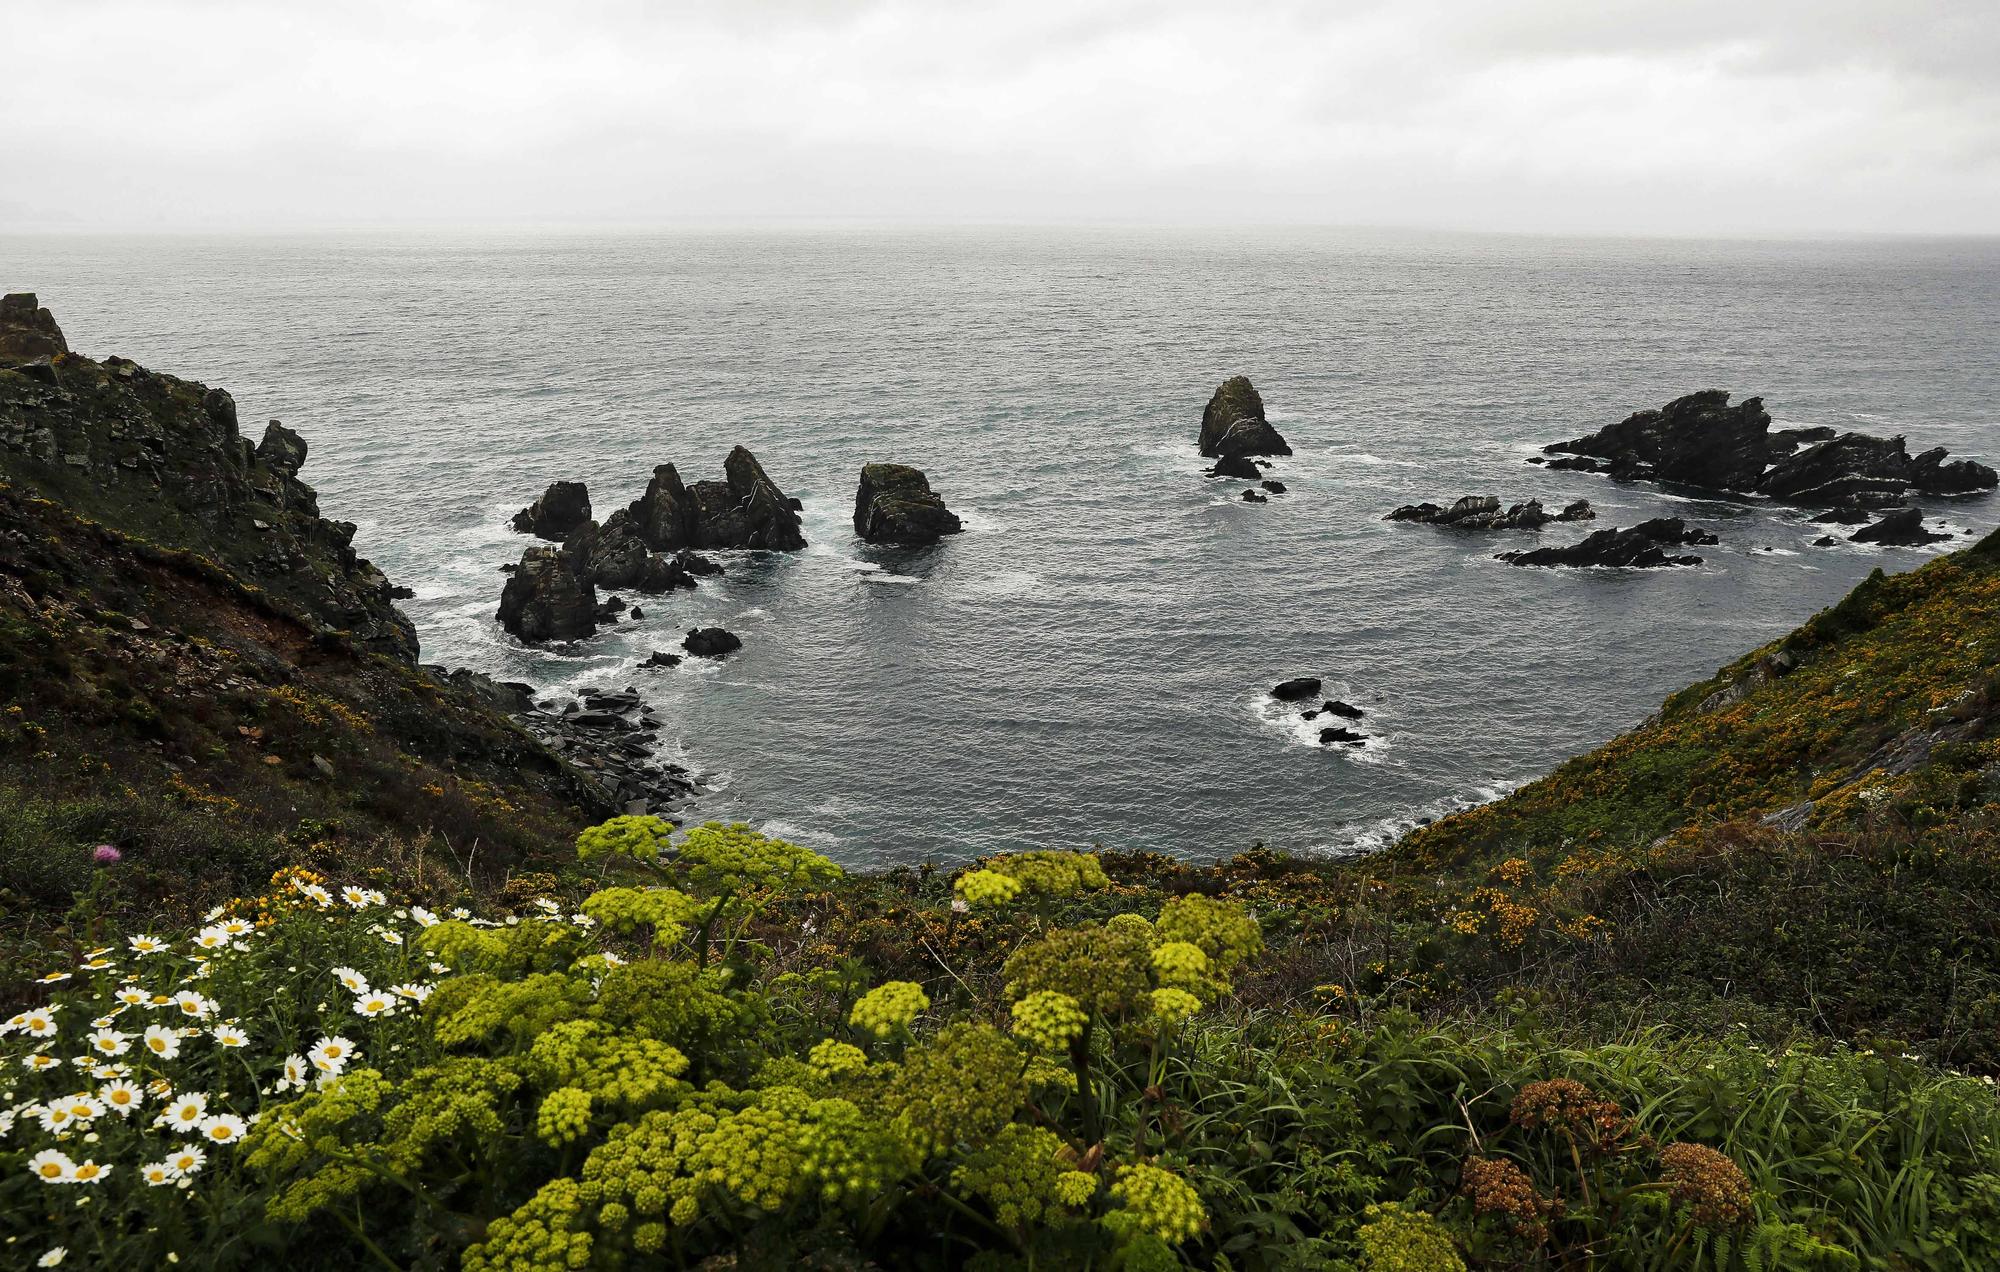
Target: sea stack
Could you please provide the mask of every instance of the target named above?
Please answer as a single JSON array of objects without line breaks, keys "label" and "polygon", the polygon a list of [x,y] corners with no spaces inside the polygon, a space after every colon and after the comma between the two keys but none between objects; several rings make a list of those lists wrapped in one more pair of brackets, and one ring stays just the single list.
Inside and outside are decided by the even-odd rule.
[{"label": "sea stack", "polygon": [[706,480],[685,485],[673,464],[659,465],[644,494],[625,510],[642,541],[655,551],[670,552],[688,548],[794,550],[805,547],[798,508],[774,484],[754,455],[743,446],[736,446],[725,460],[725,481]]},{"label": "sea stack", "polygon": [[889,463],[868,463],[861,470],[852,520],[857,534],[870,543],[916,545],[933,543],[941,536],[960,533],[963,527],[958,517],[949,511],[941,497],[932,491],[925,473],[913,467]]},{"label": "sea stack", "polygon": [[[1289,455],[1293,452],[1283,437],[1267,421],[1261,396],[1248,378],[1240,375],[1231,378],[1218,387],[1205,408],[1200,435],[1200,454],[1222,460],[1240,460],[1253,455]],[[1248,475],[1239,462],[1223,475]]]},{"label": "sea stack", "polygon": [[512,529],[555,542],[561,542],[590,520],[592,513],[586,485],[582,482],[556,481],[532,504],[516,513],[511,520]]},{"label": "sea stack", "polygon": [[593,636],[597,627],[597,601],[594,587],[577,556],[563,549],[554,547],[529,547],[504,587],[497,617],[504,628],[526,644]]}]

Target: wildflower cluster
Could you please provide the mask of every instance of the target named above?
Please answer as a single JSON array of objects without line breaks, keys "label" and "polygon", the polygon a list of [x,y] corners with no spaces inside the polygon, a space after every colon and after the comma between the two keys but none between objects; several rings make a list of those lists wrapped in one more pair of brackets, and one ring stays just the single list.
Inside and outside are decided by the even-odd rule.
[{"label": "wildflower cluster", "polygon": [[1434,1216],[1393,1201],[1365,1207],[1365,1220],[1355,1235],[1363,1251],[1362,1266],[1370,1272],[1465,1272],[1465,1265],[1450,1235]]},{"label": "wildflower cluster", "polygon": [[1660,1152],[1663,1178],[1675,1203],[1689,1207],[1694,1222],[1705,1227],[1725,1227],[1744,1223],[1753,1216],[1753,1196],[1751,1186],[1738,1165],[1726,1155],[1708,1146],[1683,1141],[1666,1145]]},{"label": "wildflower cluster", "polygon": [[1123,1209],[1107,1216],[1106,1223],[1117,1230],[1131,1230],[1148,1234],[1170,1244],[1181,1244],[1199,1234],[1208,1225],[1208,1215],[1198,1193],[1185,1179],[1160,1167],[1144,1164],[1120,1167],[1110,1190]]},{"label": "wildflower cluster", "polygon": [[1633,1120],[1617,1102],[1601,1098],[1586,1085],[1573,1079],[1561,1078],[1526,1083],[1517,1094],[1511,1106],[1511,1121],[1527,1129],[1547,1128],[1560,1131],[1601,1154],[1616,1153],[1635,1132]]},{"label": "wildflower cluster", "polygon": [[1533,1245],[1540,1245],[1548,1236],[1548,1220],[1561,1210],[1561,1202],[1541,1195],[1526,1172],[1513,1162],[1502,1158],[1472,1157],[1464,1163],[1461,1176],[1461,1192],[1470,1199],[1476,1214],[1495,1217],[1505,1223],[1512,1235]]},{"label": "wildflower cluster", "polygon": [[668,849],[674,826],[659,817],[648,815],[625,815],[612,818],[580,833],[575,843],[579,859],[586,861],[622,857],[645,862],[656,860]]},{"label": "wildflower cluster", "polygon": [[1060,1051],[1067,1047],[1072,1039],[1081,1036],[1089,1023],[1089,1018],[1074,998],[1056,991],[1042,990],[1029,993],[1012,1005],[1012,1034],[1033,1046],[1046,1051]]},{"label": "wildflower cluster", "polygon": [[930,1007],[930,1000],[921,987],[912,982],[889,981],[865,994],[853,1004],[849,1016],[849,1024],[879,1039],[886,1039],[908,1030],[918,1014]]}]

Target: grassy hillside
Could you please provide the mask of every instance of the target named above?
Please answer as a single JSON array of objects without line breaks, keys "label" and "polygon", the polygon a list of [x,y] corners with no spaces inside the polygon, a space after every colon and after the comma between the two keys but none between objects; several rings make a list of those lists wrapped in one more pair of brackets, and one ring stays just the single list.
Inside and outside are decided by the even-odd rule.
[{"label": "grassy hillside", "polygon": [[602,817],[601,796],[468,689],[424,672],[384,581],[296,476],[304,445],[281,431],[249,446],[224,395],[121,363],[64,356],[0,380],[0,947],[13,1018],[0,1024],[0,1265],[515,1269],[656,1267],[976,1269],[1985,1268],[2000,1263],[2000,741],[2000,540],[1864,585],[1796,632],[1670,698],[1655,719],[1500,802],[1439,821],[1376,857],[1332,863],[1263,849],[1206,865],[1149,854],[1053,852],[863,876],[749,829]]}]

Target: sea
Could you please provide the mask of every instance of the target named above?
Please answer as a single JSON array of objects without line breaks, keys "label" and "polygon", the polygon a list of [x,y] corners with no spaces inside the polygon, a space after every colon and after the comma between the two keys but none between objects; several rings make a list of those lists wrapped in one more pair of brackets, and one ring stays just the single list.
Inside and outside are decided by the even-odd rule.
[{"label": "sea", "polygon": [[[1811,545],[1826,530],[1795,509],[1530,467],[1536,449],[1711,386],[1763,398],[1778,425],[1865,430],[2000,463],[2000,240],[1731,241],[1507,236],[1369,230],[788,226],[619,233],[544,230],[211,237],[0,237],[0,289],[38,291],[77,347],[230,389],[251,434],[276,417],[305,436],[323,512],[358,524],[356,547],[404,586],[427,660],[529,682],[554,699],[593,687],[637,687],[670,721],[667,757],[702,773],[709,788],[680,817],[745,821],[863,869],[1037,847],[1147,849],[1200,859],[1260,844],[1313,855],[1371,852],[1423,820],[1496,797],[1636,725],[1671,692],[1789,630],[1876,570],[1908,571],[1942,550]],[[655,464],[710,478],[740,443],[803,505],[808,548],[792,555],[721,554],[728,573],[691,591],[637,599],[645,614],[569,649],[523,648],[494,619],[505,564],[531,544],[507,520],[554,479],[586,480],[599,518],[640,495]],[[1246,504],[1243,482],[1205,477],[1195,438],[1208,395],[1233,374],[1249,375],[1296,453],[1272,468],[1287,493]],[[1672,515],[1718,534],[1701,567],[1644,571],[1515,569],[1494,553]],[[871,460],[918,465],[965,523],[965,533],[917,550],[863,545],[850,525],[858,471]],[[1382,520],[1398,504],[1468,495],[1596,504],[1596,523],[1477,535]],[[1364,711],[1365,748],[1320,747],[1318,727],[1267,690],[1301,674]],[[738,632],[744,648],[724,661],[641,668],[697,624]],[[1960,545],[2000,524],[2000,499],[1927,501]]]}]

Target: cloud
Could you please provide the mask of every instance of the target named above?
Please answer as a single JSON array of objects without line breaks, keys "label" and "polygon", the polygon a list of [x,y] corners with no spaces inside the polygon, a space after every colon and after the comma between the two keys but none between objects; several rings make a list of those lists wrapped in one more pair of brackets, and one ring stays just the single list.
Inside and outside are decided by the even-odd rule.
[{"label": "cloud", "polygon": [[27,27],[1,96],[9,123],[0,140],[10,205],[106,228],[204,228],[818,217],[937,219],[1364,222],[1516,229],[1700,232],[2000,230],[2000,23],[1987,4],[1593,0],[1165,4],[1110,0],[1015,0],[1004,6],[785,0],[690,3],[243,3],[236,0],[69,0],[61,18]]}]

